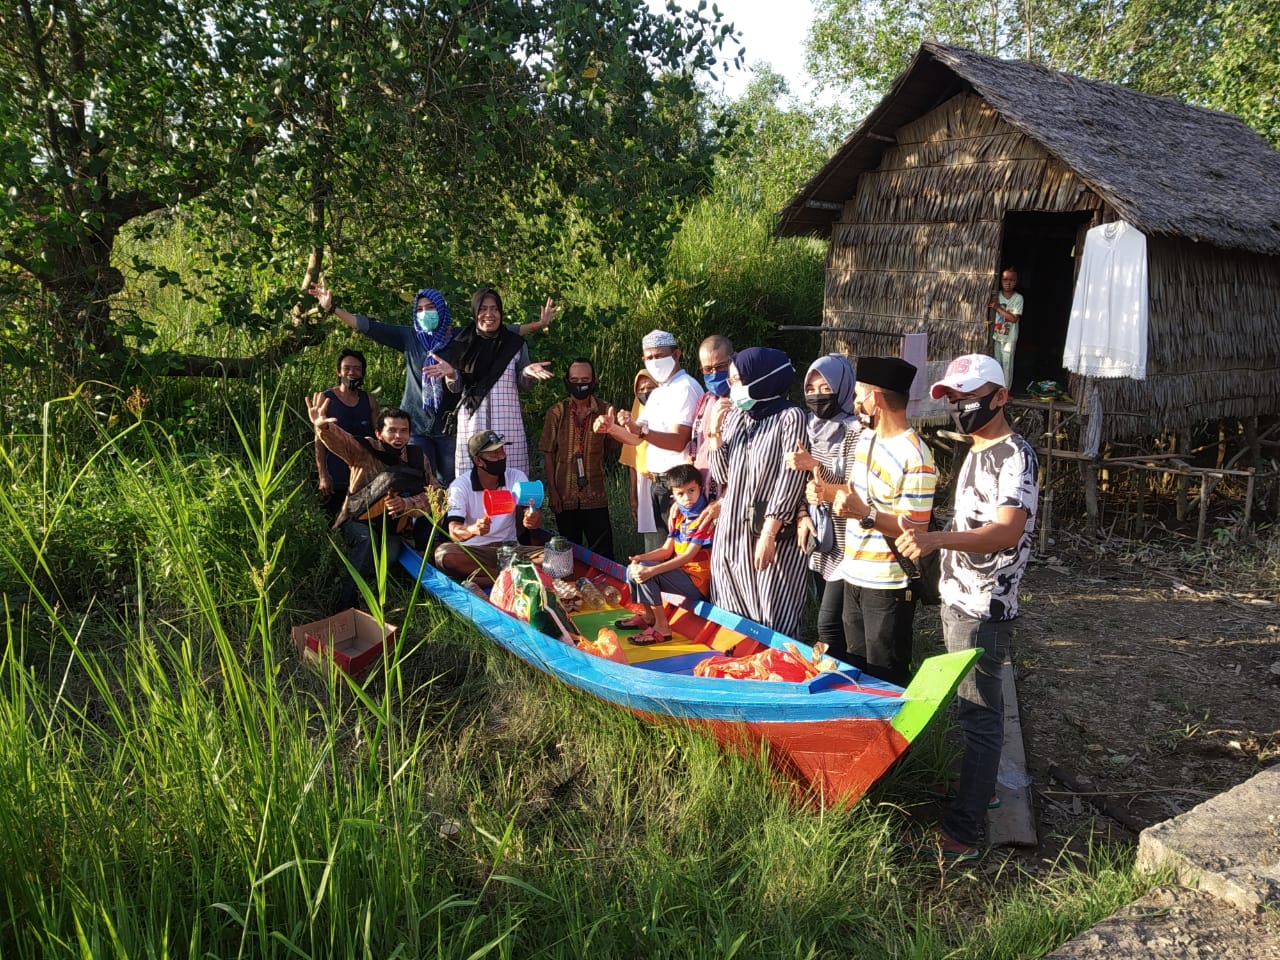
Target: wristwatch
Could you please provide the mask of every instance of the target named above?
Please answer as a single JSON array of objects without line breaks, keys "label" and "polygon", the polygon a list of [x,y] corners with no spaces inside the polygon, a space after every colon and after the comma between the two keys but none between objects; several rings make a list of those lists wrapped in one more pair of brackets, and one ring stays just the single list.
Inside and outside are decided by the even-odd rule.
[{"label": "wristwatch", "polygon": [[868,514],[859,520],[860,527],[865,530],[870,530],[874,528],[877,520],[878,512],[873,504],[868,504]]}]

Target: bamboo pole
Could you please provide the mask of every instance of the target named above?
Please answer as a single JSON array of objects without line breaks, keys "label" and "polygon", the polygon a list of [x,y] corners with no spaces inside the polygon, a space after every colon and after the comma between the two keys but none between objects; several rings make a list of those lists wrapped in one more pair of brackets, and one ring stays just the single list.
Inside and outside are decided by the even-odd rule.
[{"label": "bamboo pole", "polygon": [[1203,541],[1206,530],[1207,516],[1207,508],[1209,495],[1208,484],[1209,479],[1208,474],[1202,474],[1200,481],[1200,491],[1197,530],[1196,538],[1197,542]]}]

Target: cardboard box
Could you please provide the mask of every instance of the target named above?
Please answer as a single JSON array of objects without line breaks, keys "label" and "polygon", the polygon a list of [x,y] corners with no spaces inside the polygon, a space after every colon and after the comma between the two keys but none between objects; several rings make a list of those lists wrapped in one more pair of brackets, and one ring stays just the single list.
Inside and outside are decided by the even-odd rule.
[{"label": "cardboard box", "polygon": [[293,627],[291,633],[298,654],[305,662],[316,664],[328,655],[342,671],[353,676],[365,669],[381,654],[385,646],[393,643],[398,626],[391,624],[380,625],[376,619],[363,611],[348,609],[326,619]]}]

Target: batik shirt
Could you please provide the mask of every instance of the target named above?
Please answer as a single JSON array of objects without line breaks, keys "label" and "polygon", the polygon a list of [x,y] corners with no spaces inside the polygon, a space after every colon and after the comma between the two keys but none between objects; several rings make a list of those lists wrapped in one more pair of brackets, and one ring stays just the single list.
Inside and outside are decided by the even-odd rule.
[{"label": "batik shirt", "polygon": [[997,521],[999,507],[1011,507],[1026,511],[1027,519],[1022,535],[1016,545],[992,554],[976,554],[951,550],[941,550],[940,595],[944,604],[966,615],[984,620],[1001,621],[1013,619],[1018,615],[1018,588],[1029,559],[1038,497],[1038,463],[1034,451],[1024,438],[1016,433],[995,443],[969,452],[960,470],[955,487],[955,513],[948,529],[957,531],[975,529]]}]

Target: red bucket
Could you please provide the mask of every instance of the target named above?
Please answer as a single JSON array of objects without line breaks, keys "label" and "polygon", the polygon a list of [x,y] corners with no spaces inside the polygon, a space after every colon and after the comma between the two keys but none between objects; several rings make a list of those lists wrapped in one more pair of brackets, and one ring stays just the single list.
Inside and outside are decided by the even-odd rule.
[{"label": "red bucket", "polygon": [[508,515],[513,513],[516,506],[515,494],[508,490],[486,490],[483,494],[483,502],[486,516]]}]

